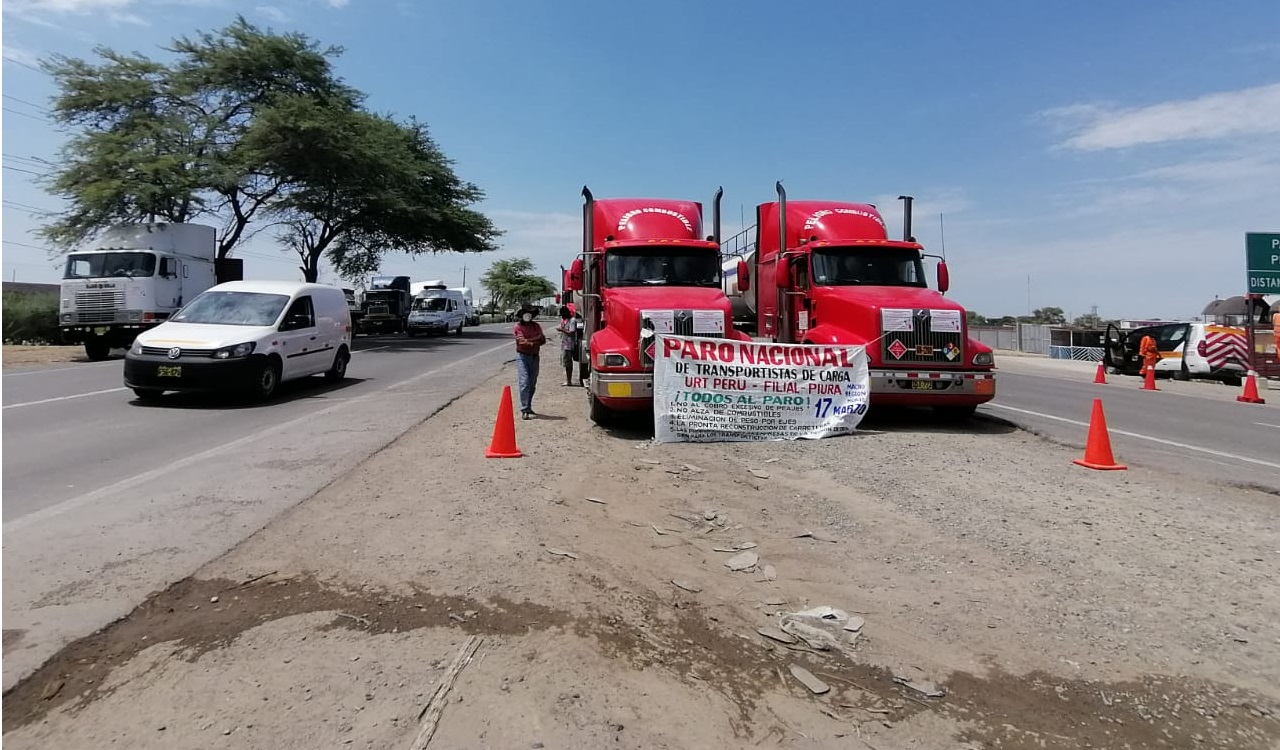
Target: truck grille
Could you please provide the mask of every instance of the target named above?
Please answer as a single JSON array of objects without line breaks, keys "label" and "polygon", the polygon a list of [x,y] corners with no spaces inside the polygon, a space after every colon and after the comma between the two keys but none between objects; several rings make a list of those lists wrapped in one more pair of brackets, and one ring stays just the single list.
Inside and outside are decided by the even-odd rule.
[{"label": "truck grille", "polygon": [[929,309],[912,309],[913,331],[884,331],[881,343],[883,360],[887,366],[897,363],[952,365],[961,365],[964,361],[963,332],[935,332],[931,330],[932,317]]},{"label": "truck grille", "polygon": [[117,310],[123,310],[125,303],[125,295],[124,290],[80,290],[75,293],[74,301],[76,310],[76,319],[78,323],[90,324],[97,323],[111,323],[115,321]]},{"label": "truck grille", "polygon": [[[656,344],[656,336],[646,334],[657,329],[650,316],[653,311],[645,311],[641,315],[640,358],[642,367],[648,369],[653,367],[654,363],[653,348]],[[673,316],[672,331],[660,331],[670,335],[712,338],[723,338],[725,334],[705,333],[694,333],[694,318],[693,311],[688,309],[670,311]]]}]

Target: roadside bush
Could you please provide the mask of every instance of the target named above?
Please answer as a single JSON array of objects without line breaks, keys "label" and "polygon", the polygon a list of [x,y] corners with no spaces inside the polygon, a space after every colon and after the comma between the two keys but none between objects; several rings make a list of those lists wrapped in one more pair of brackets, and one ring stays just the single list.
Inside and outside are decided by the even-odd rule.
[{"label": "roadside bush", "polygon": [[2,303],[3,337],[4,344],[60,344],[60,338],[57,320],[59,305],[58,295],[4,292]]}]

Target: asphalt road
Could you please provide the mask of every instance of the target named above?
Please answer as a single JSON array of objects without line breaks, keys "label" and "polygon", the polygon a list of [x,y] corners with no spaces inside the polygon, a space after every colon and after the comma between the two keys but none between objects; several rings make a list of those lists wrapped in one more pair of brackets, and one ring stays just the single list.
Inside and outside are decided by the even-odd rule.
[{"label": "asphalt road", "polygon": [[231,399],[169,394],[160,405],[141,405],[123,385],[121,361],[9,372],[3,374],[4,685],[6,689],[66,643],[126,614],[150,593],[188,575],[265,525],[269,520],[309,496],[487,378],[514,355],[507,324],[468,329],[462,338],[359,337],[346,382],[332,386],[319,377],[283,385],[272,403],[249,406]]},{"label": "asphalt road", "polygon": [[1137,378],[1109,376],[1107,385],[1093,385],[1093,371],[1089,365],[1053,367],[1048,363],[1008,357],[998,360],[997,398],[980,411],[1013,422],[1083,451],[1094,398],[1101,398],[1117,463],[1148,468],[1169,475],[1170,493],[1177,493],[1176,475],[1187,474],[1224,484],[1248,485],[1280,491],[1280,392],[1263,390],[1264,405],[1235,402],[1242,389],[1209,382],[1180,383],[1158,380],[1159,392],[1142,391]]}]

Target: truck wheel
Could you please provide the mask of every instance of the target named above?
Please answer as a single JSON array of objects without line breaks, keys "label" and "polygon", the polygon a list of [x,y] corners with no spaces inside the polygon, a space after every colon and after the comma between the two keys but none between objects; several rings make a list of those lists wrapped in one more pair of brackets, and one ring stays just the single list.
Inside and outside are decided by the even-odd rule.
[{"label": "truck wheel", "polygon": [[255,378],[252,388],[252,397],[258,401],[268,401],[275,393],[279,384],[281,373],[281,366],[278,360],[272,358],[265,361],[261,364]]},{"label": "truck wheel", "polygon": [[163,396],[163,391],[154,389],[134,388],[133,391],[137,400],[147,403],[155,403],[160,401]]},{"label": "truck wheel", "polygon": [[935,415],[942,421],[953,424],[962,424],[967,422],[976,414],[977,405],[961,406],[947,405],[949,406],[937,406],[933,407]]},{"label": "truck wheel", "polygon": [[416,331],[411,328],[407,330],[407,336],[413,338],[411,337],[416,337]]},{"label": "truck wheel", "polygon": [[606,427],[613,423],[614,419],[614,414],[612,410],[602,404],[599,399],[593,396],[589,396],[590,402],[590,419],[596,424],[602,427]]},{"label": "truck wheel", "polygon": [[108,359],[110,354],[110,347],[106,340],[100,337],[89,337],[84,344],[84,348],[87,356],[90,361],[102,361]]},{"label": "truck wheel", "polygon": [[343,347],[339,349],[332,366],[325,374],[325,379],[330,382],[340,382],[344,380],[346,376],[347,366],[349,362],[349,355],[346,348]]}]

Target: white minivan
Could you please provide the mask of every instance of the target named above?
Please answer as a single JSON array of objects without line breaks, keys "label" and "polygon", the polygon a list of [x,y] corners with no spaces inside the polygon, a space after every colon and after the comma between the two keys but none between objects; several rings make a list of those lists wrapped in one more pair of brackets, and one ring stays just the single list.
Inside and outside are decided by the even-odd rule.
[{"label": "white minivan", "polygon": [[154,401],[167,391],[243,391],[262,401],[271,398],[280,382],[323,373],[331,381],[343,380],[350,359],[352,329],[348,303],[341,288],[326,285],[273,281],[235,281],[217,285],[198,295],[167,321],[137,336],[124,361],[124,383],[141,401]]},{"label": "white minivan", "polygon": [[413,336],[420,332],[444,334],[451,331],[460,337],[467,322],[467,305],[464,297],[459,290],[440,287],[428,287],[419,292],[413,301],[410,310],[407,327],[408,335]]}]

